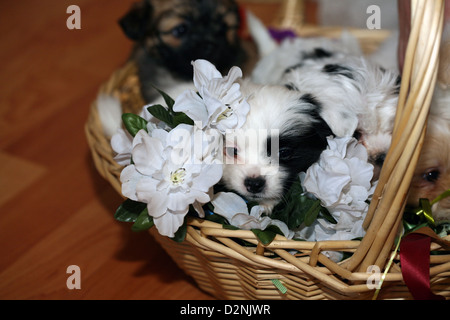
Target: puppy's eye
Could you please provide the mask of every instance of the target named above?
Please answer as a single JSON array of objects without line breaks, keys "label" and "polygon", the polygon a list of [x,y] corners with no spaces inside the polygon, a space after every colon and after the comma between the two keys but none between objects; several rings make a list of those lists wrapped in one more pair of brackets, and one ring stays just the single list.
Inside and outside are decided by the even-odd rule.
[{"label": "puppy's eye", "polygon": [[423,179],[429,182],[434,183],[438,180],[440,175],[440,171],[436,169],[427,172],[423,175]]},{"label": "puppy's eye", "polygon": [[283,148],[282,147],[279,151],[279,156],[280,160],[288,160],[292,158],[294,149],[287,147]]},{"label": "puppy's eye", "polygon": [[230,157],[237,157],[238,155],[238,149],[235,147],[226,147],[225,150],[226,154]]},{"label": "puppy's eye", "polygon": [[189,29],[189,27],[187,23],[182,23],[176,26],[170,31],[173,36],[177,38],[180,38],[184,36],[188,33]]}]

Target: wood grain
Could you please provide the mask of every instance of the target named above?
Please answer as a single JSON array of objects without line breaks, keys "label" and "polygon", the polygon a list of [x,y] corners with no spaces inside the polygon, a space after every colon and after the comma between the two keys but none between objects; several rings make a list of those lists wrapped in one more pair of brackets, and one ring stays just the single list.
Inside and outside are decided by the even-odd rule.
[{"label": "wood grain", "polygon": [[[90,106],[101,83],[109,77],[113,70],[121,66],[128,57],[132,44],[122,33],[116,21],[127,11],[133,0],[113,0],[79,1],[43,0],[0,1],[1,50],[2,70],[0,75],[0,159],[2,166],[0,170],[0,299],[213,299],[209,295],[199,290],[191,279],[183,273],[148,233],[133,233],[128,225],[114,221],[113,214],[123,199],[100,177],[94,169],[84,133],[84,126]],[[77,4],[81,10],[81,30],[70,30],[66,28],[67,6]],[[66,272],[68,265],[79,265],[81,272],[81,289],[69,290],[65,283],[69,276]]]},{"label": "wood grain", "polygon": [[[23,0],[19,1],[0,1],[0,59],[3,63],[0,78],[0,210],[0,299],[32,300],[37,299],[118,299],[214,299],[198,288],[192,279],[184,274],[148,233],[133,233],[128,225],[115,221],[112,216],[122,199],[95,170],[84,132],[84,127],[91,103],[96,97],[99,87],[114,71],[125,63],[132,48],[132,42],[125,37],[116,21],[127,12],[134,0],[46,0],[42,1]],[[254,11],[268,25],[275,17],[277,3],[261,4],[245,0],[239,2]],[[81,30],[69,30],[66,26],[67,6],[77,4],[81,10]],[[68,289],[65,282],[70,275],[66,271],[69,265],[78,265],[81,271],[81,289]]]}]

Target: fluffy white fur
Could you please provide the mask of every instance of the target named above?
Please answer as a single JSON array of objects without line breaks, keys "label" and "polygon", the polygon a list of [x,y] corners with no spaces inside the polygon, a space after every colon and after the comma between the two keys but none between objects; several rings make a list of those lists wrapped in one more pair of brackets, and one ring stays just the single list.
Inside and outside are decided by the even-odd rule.
[{"label": "fluffy white fur", "polygon": [[328,51],[341,52],[345,55],[360,55],[361,51],[357,39],[347,32],[343,32],[339,39],[332,39],[323,37],[311,38],[297,38],[284,40],[279,45],[267,36],[267,29],[263,29],[259,24],[249,24],[250,31],[257,45],[261,57],[251,74],[251,78],[255,83],[264,84],[279,84],[285,70],[290,67],[297,64],[303,57],[302,53],[306,53],[318,48],[322,48]]},{"label": "fluffy white fur", "polygon": [[[367,149],[370,161],[379,169],[390,146],[393,126],[398,99],[398,74],[394,72],[380,68],[363,57],[347,56],[340,56],[336,54],[332,57],[318,60],[305,61],[303,66],[286,73],[282,79],[282,83],[296,86],[299,91],[312,93],[319,101],[322,109],[320,113],[333,131],[338,136],[349,136],[357,132],[359,140],[364,144]],[[327,73],[322,70],[330,65],[344,68],[334,73]]]},{"label": "fluffy white fur", "polygon": [[[318,102],[320,106],[320,114],[330,127],[336,136],[350,136],[355,133],[368,150],[370,160],[376,167],[375,177],[377,176],[385,155],[390,147],[392,131],[398,98],[399,80],[398,73],[391,69],[383,68],[363,56],[358,45],[357,39],[350,34],[344,32],[341,38],[333,40],[328,38],[300,38],[284,40],[275,50],[263,57],[257,64],[251,78],[258,83],[266,83],[284,85],[293,90],[311,94]],[[252,30],[252,34],[262,34],[264,30]],[[263,37],[257,36],[263,41]]]},{"label": "fluffy white fur", "polygon": [[[301,95],[297,92],[291,91],[278,86],[266,85],[257,85],[245,80],[240,87],[250,106],[250,111],[243,127],[232,134],[226,134],[225,139],[224,171],[222,181],[227,188],[237,192],[248,199],[256,201],[266,206],[269,212],[274,205],[280,201],[285,191],[286,180],[292,177],[292,169],[279,164],[278,153],[280,147],[278,138],[281,136],[294,137],[305,135],[309,135],[310,130],[317,119],[308,113],[315,107],[310,104],[301,100]],[[255,179],[260,179],[264,180],[264,186],[260,192],[250,192],[246,183],[246,178]],[[272,154],[268,155],[268,137],[272,137],[270,144]]]},{"label": "fluffy white fur", "polygon": [[117,131],[121,126],[121,118],[122,112],[121,103],[119,99],[114,96],[106,94],[100,94],[97,98],[96,103],[97,109],[104,134],[108,139],[112,137]]}]

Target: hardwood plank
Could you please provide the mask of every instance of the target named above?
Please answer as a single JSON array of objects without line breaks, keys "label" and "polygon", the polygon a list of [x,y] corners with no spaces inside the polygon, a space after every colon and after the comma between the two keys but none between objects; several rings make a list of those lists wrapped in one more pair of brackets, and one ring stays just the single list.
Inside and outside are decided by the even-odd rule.
[{"label": "hardwood plank", "polygon": [[[68,0],[18,1],[0,1],[0,29],[8,31],[0,33],[2,70],[0,78],[0,161],[3,165],[0,171],[0,244],[0,299],[212,299],[209,295],[203,292],[182,272],[153,238],[148,233],[133,233],[128,225],[114,221],[113,215],[122,198],[99,175],[94,168],[84,133],[84,125],[92,102],[95,98],[99,87],[128,58],[133,43],[125,37],[116,22],[136,0],[79,0],[75,2],[81,9],[81,30],[68,30],[66,26],[66,8],[74,2]],[[67,275],[66,268],[70,265],[78,265],[81,269],[81,290],[69,290],[66,286]],[[259,10],[253,1],[248,1],[267,23],[274,18],[273,9]]]},{"label": "hardwood plank", "polygon": [[[0,142],[0,147],[13,144],[17,138],[23,135],[29,127],[33,125],[40,127],[52,113],[59,110],[65,104],[85,93],[87,88],[95,90],[111,73],[125,61],[129,54],[132,44],[123,34],[116,22],[124,14],[133,1],[80,1],[82,30],[69,30],[66,26],[67,13],[66,8],[72,3],[68,1],[48,0],[42,2],[23,0],[12,4],[2,3],[0,9],[2,13],[0,28],[10,31],[2,33],[2,48],[0,56],[6,62],[0,75]],[[85,100],[86,104],[77,107],[81,110],[88,110],[89,104]],[[11,29],[12,24],[17,27]]]},{"label": "hardwood plank", "polygon": [[[82,30],[69,31],[66,27],[66,9],[71,1],[53,0],[38,1],[22,0],[14,2],[0,2],[0,28],[8,31],[1,34],[2,46],[0,57],[5,63],[0,74],[0,160],[4,166],[0,172],[0,183],[6,192],[0,203],[0,299],[210,299],[211,297],[197,288],[191,279],[183,273],[153,239],[146,233],[133,233],[128,226],[113,220],[113,213],[123,199],[95,171],[84,133],[84,126],[91,103],[95,98],[99,87],[128,57],[132,44],[122,33],[116,22],[135,0],[115,0],[77,1],[82,13]],[[79,264],[82,274],[82,290],[68,290],[66,286],[66,267],[71,264]]]},{"label": "hardwood plank", "polygon": [[[110,210],[102,204],[101,199],[93,199],[29,249],[16,261],[0,273],[0,297],[8,299],[122,299],[126,297],[132,299],[176,299],[185,298],[184,294],[189,293],[190,298],[209,299],[209,296],[196,289],[191,281],[176,266],[148,233],[134,233],[130,231],[129,226],[113,220]],[[78,265],[81,271],[81,289],[68,289],[65,282],[69,276],[66,272],[69,265]]]},{"label": "hardwood plank", "polygon": [[43,175],[46,170],[45,167],[36,164],[8,154],[0,151],[0,171],[1,182],[0,187],[0,205],[16,195]]}]

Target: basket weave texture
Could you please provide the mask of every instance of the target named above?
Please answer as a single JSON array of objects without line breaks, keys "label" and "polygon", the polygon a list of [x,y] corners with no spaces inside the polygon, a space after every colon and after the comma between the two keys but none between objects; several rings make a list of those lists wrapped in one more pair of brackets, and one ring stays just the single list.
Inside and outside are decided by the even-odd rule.
[{"label": "basket weave texture", "polygon": [[[374,264],[384,271],[390,263],[378,299],[412,298],[403,280],[398,255],[394,247],[401,228],[402,215],[409,186],[421,149],[431,97],[436,80],[439,43],[442,28],[444,5],[443,1],[412,1],[412,29],[406,56],[392,145],[386,159],[376,191],[364,224],[367,229],[366,236],[360,241],[332,241],[310,242],[289,240],[279,235],[267,246],[262,245],[252,231],[223,229],[221,224],[189,217],[186,238],[182,244],[159,235],[153,227],[150,232],[184,272],[193,277],[200,288],[219,299],[372,299],[375,289],[367,284],[373,274],[366,271]],[[122,169],[113,159],[114,154],[108,140],[104,135],[95,101],[91,107],[85,130],[95,165],[99,173],[121,194],[120,174]],[[131,61],[115,72],[99,91],[120,98],[124,112],[138,113],[145,104],[140,94],[136,67]],[[284,1],[277,25],[294,29],[301,36],[334,36],[340,34],[341,28],[323,28],[302,25],[302,1]],[[430,282],[432,292],[450,299],[450,254],[430,255]],[[376,48],[387,35],[385,31],[369,30],[351,30],[361,42],[364,51],[369,52]],[[331,261],[322,252],[327,250],[351,253],[350,257],[338,263]],[[445,249],[438,243],[433,241],[430,250],[437,251]],[[241,246],[236,239],[246,241],[254,246]]]}]

